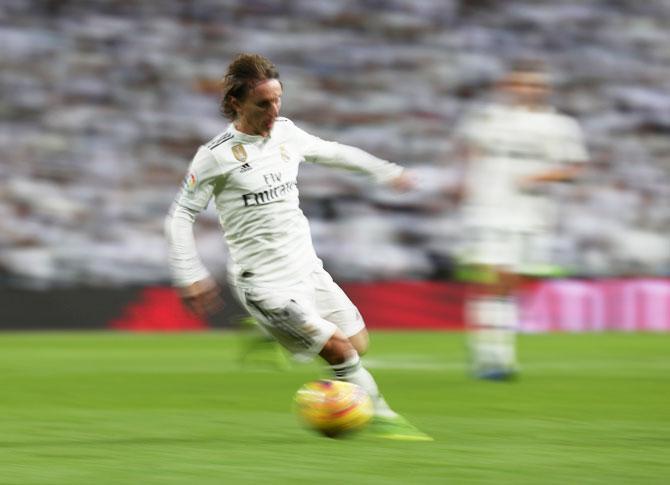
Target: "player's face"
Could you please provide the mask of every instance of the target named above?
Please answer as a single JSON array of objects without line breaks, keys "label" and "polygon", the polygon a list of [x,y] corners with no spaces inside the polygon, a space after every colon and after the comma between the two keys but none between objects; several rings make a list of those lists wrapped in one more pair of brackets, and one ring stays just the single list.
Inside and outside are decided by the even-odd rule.
[{"label": "player's face", "polygon": [[537,72],[519,72],[511,72],[503,82],[502,87],[505,92],[509,95],[514,102],[524,105],[531,106],[538,106],[546,104],[550,92],[550,88],[548,80],[545,74]]},{"label": "player's face", "polygon": [[235,100],[234,103],[237,113],[237,117],[235,123],[236,128],[241,132],[253,135],[268,136],[280,111],[281,105],[282,87],[279,81],[275,79],[262,81],[251,90],[243,100]]}]

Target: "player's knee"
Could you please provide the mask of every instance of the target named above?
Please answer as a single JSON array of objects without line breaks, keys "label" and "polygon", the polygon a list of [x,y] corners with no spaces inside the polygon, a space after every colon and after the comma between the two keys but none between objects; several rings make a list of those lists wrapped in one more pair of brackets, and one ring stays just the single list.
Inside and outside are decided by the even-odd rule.
[{"label": "player's knee", "polygon": [[326,343],[319,354],[328,364],[335,365],[344,363],[351,355],[356,353],[356,349],[349,340],[344,335],[337,331]]},{"label": "player's knee", "polygon": [[351,336],[349,339],[352,345],[360,356],[364,355],[367,351],[369,346],[369,336],[368,332],[364,329],[355,335]]}]

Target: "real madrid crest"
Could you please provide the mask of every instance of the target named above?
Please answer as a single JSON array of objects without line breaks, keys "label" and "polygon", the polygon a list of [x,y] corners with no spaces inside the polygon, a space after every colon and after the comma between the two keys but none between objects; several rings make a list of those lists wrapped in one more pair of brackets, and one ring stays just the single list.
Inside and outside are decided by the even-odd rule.
[{"label": "real madrid crest", "polygon": [[237,144],[233,146],[232,146],[231,150],[236,159],[241,162],[245,162],[247,158],[247,154],[245,149],[243,145],[241,144]]},{"label": "real madrid crest", "polygon": [[283,144],[279,146],[280,154],[280,155],[283,161],[286,162],[290,161],[290,157],[284,145]]}]

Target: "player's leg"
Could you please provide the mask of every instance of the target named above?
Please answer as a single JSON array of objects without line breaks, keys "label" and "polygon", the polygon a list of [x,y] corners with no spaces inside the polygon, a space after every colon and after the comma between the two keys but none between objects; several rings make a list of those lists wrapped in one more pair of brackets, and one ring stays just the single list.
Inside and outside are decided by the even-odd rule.
[{"label": "player's leg", "polygon": [[311,280],[314,290],[314,298],[317,310],[321,317],[335,324],[347,337],[360,356],[364,355],[367,351],[369,346],[369,336],[362,317],[359,311],[340,287],[335,283],[330,275],[325,270],[321,269],[314,272],[311,276]]},{"label": "player's leg", "polygon": [[432,441],[431,437],[419,430],[404,418],[393,411],[383,398],[373,377],[362,365],[358,354],[351,341],[339,328],[326,343],[319,354],[331,367],[336,378],[355,384],[365,389],[372,399],[375,413],[371,427],[373,434],[382,438],[389,439],[411,441]]},{"label": "player's leg", "polygon": [[[386,428],[381,436],[392,439],[417,440],[431,440],[431,438],[419,431],[391,410],[382,397],[373,377],[362,365],[358,354],[349,337],[333,323],[321,317],[315,309],[312,286],[295,285],[289,288],[275,289],[244,287],[238,286],[236,294],[249,313],[283,346],[299,360],[309,360],[318,354],[329,364],[336,378],[356,384],[364,388],[370,396],[374,406],[376,419],[386,420]],[[359,332],[365,328],[361,319]],[[362,334],[358,340],[364,341]]]},{"label": "player's leg", "polygon": [[[381,395],[373,377],[362,365],[356,348],[345,334],[335,324],[324,319],[318,314],[309,297],[311,288],[298,285],[287,291],[273,291],[248,288],[243,291],[243,303],[249,312],[265,329],[270,334],[299,360],[309,360],[318,354],[329,364],[336,378],[359,385],[367,392],[372,400],[376,416],[396,416]],[[364,334],[360,334],[355,340],[360,346],[365,341]]]},{"label": "player's leg", "polygon": [[[483,285],[476,285],[467,300],[466,312],[468,327],[468,340],[470,351],[473,375],[480,378],[499,379],[507,379],[514,376],[517,371],[516,344],[517,317],[516,304],[511,290],[514,286]],[[504,280],[509,276],[501,272],[493,272],[500,281]]]},{"label": "player's leg", "polygon": [[374,435],[387,439],[422,441],[433,440],[391,409],[381,394],[374,378],[362,364],[359,356],[366,352],[369,344],[369,336],[360,313],[343,291],[333,282],[331,276],[324,272],[315,273],[313,280],[318,312],[331,322],[337,325],[338,329],[324,346],[320,354],[331,366],[336,378],[356,384],[364,388],[372,399],[375,411],[371,429]]},{"label": "player's leg", "polygon": [[495,235],[495,242],[482,252],[483,260],[489,264],[489,278],[485,278],[479,283],[475,298],[471,300],[468,306],[471,321],[475,331],[470,333],[475,376],[494,379],[506,379],[517,376],[518,369],[516,336],[520,325],[520,319],[517,299],[524,280],[530,275],[556,275],[559,268],[549,263],[552,259],[552,239],[549,233],[538,227],[516,228],[512,230],[496,230]]},{"label": "player's leg", "polygon": [[365,355],[369,346],[369,335],[366,329],[364,328],[357,333],[349,337],[348,338],[351,343],[358,353],[360,357],[361,356]]},{"label": "player's leg", "polygon": [[331,337],[324,345],[319,354],[330,366],[334,375],[337,379],[346,381],[357,385],[366,390],[372,400],[376,416],[394,417],[398,415],[389,406],[381,394],[374,378],[361,363],[360,357],[356,349],[349,338],[338,328]]},{"label": "player's leg", "polygon": [[367,351],[369,343],[369,336],[360,312],[327,272],[321,269],[311,274],[311,281],[316,309],[320,317],[336,325],[338,330],[325,345],[320,355],[330,364],[336,377],[363,387],[371,397],[375,408],[375,414],[379,416],[396,416],[383,398],[373,377],[361,364],[360,356]]},{"label": "player's leg", "polygon": [[461,271],[464,280],[468,282],[468,290],[466,298],[466,319],[468,334],[468,344],[473,375],[484,378],[505,379],[513,376],[516,371],[516,339],[517,317],[514,289],[516,288],[516,274],[510,269],[516,267],[521,249],[517,233],[504,228],[491,226],[471,225],[468,229],[468,241],[469,249]]}]

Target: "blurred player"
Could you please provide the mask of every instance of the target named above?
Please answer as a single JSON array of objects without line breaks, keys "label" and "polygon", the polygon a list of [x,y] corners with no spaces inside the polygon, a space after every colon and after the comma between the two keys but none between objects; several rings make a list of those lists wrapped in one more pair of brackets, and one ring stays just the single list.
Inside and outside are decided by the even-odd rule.
[{"label": "blurred player", "polygon": [[516,64],[498,83],[492,103],[472,109],[464,118],[456,134],[460,157],[465,161],[461,188],[465,244],[461,256],[463,274],[473,283],[466,307],[466,317],[470,331],[469,342],[474,375],[481,378],[502,379],[513,377],[518,371],[515,337],[519,320],[515,296],[523,275],[546,276],[552,274],[552,234],[556,220],[556,206],[547,190],[551,183],[571,180],[577,175],[587,156],[579,126],[575,120],[554,110],[549,104],[550,87],[547,73],[541,63],[525,61]]},{"label": "blurred player", "polygon": [[166,223],[170,264],[174,280],[187,307],[200,314],[216,310],[221,304],[218,287],[197,256],[192,227],[197,216],[213,199],[230,253],[229,281],[240,302],[268,333],[298,358],[310,359],[319,354],[329,365],[336,378],[360,385],[370,394],[375,406],[373,429],[378,435],[394,439],[431,440],[389,408],[372,376],[362,365],[359,356],[368,348],[368,333],[357,309],[324,269],[313,248],[307,220],[300,209],[296,178],[300,162],[310,162],[342,167],[368,174],[376,181],[403,191],[412,187],[411,179],[400,166],[375,157],[357,148],[323,140],[303,131],[286,118],[279,117],[283,89],[277,69],[267,58],[252,54],[241,54],[232,61],[223,80],[222,113],[232,121],[224,131],[198,149]]}]

